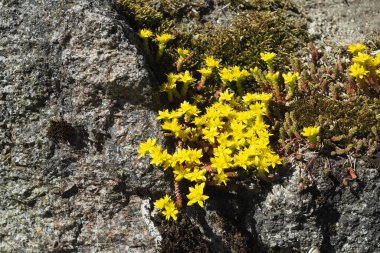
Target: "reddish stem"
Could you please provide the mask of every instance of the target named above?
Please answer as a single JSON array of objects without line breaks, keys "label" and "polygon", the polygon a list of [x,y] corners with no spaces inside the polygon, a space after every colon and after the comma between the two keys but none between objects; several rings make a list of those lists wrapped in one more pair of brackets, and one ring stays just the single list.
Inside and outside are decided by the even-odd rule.
[{"label": "reddish stem", "polygon": [[178,207],[182,207],[182,198],[180,190],[179,182],[178,182],[174,180],[174,185],[175,199],[176,197],[175,202]]}]

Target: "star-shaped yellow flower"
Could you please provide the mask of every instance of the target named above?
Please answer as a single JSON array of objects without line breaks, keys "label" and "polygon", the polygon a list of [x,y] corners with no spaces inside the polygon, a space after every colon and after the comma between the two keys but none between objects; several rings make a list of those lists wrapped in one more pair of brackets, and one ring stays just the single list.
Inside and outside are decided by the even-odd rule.
[{"label": "star-shaped yellow flower", "polygon": [[189,206],[194,205],[192,204],[198,203],[201,207],[205,206],[203,202],[209,198],[209,196],[203,195],[203,191],[205,186],[205,183],[200,183],[202,184],[196,184],[195,187],[189,187],[190,194],[186,195],[189,200],[190,201],[186,204]]}]

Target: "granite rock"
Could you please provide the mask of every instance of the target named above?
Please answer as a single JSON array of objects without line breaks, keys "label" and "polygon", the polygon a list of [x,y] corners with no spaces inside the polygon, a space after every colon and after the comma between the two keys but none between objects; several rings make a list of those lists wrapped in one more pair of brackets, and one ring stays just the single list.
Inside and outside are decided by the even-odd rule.
[{"label": "granite rock", "polygon": [[[314,246],[322,252],[380,252],[380,201],[380,156],[357,158],[329,158],[317,155],[313,165],[307,166],[316,154],[305,152],[302,160],[290,159],[290,164],[274,183],[266,183],[254,178],[233,182],[229,188],[208,187],[206,193],[210,198],[203,209],[196,206],[182,208],[177,222],[164,220],[153,208],[152,201],[172,191],[170,179],[160,170],[149,165],[148,159],[137,160],[138,144],[150,137],[155,137],[164,142],[155,118],[160,105],[156,80],[145,59],[135,32],[112,1],[92,0],[49,1],[39,0],[1,0],[0,8],[0,195],[0,252],[246,252],[306,252]],[[354,180],[346,170],[351,165],[359,177]]]}]

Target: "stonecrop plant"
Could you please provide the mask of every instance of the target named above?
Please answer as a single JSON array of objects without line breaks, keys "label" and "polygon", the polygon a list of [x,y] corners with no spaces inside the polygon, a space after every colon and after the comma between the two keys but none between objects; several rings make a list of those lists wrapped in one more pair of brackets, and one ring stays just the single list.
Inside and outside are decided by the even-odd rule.
[{"label": "stonecrop plant", "polygon": [[[183,206],[182,194],[179,190],[179,182],[186,181],[191,185],[186,195],[188,206],[196,204],[202,207],[209,196],[205,195],[204,190],[207,185],[222,186],[227,186],[230,179],[237,176],[240,171],[256,170],[258,175],[263,177],[281,163],[281,157],[271,149],[269,141],[270,134],[268,125],[264,120],[269,114],[269,103],[273,95],[269,93],[244,93],[243,86],[244,80],[252,74],[248,71],[237,66],[229,67],[222,67],[220,61],[211,56],[205,58],[204,67],[196,71],[200,74],[199,81],[187,70],[180,72],[185,58],[190,54],[189,50],[181,48],[177,50],[179,57],[176,63],[176,68],[179,73],[168,73],[166,82],[161,87],[161,91],[167,93],[169,102],[182,101],[177,109],[159,111],[157,119],[162,122],[161,126],[167,137],[173,139],[176,144],[175,150],[171,152],[158,144],[156,139],[150,139],[140,144],[139,159],[148,154],[152,165],[159,166],[173,175],[175,191],[175,202],[167,195],[155,201],[155,208],[161,210],[166,219],[177,219],[178,208]],[[206,85],[212,85],[215,91],[205,104],[198,105],[196,101],[187,100],[190,87],[193,91],[202,92]]]},{"label": "stonecrop plant", "polygon": [[[304,126],[301,134],[293,113],[289,113],[291,120],[287,116],[283,121],[270,113],[270,103],[283,108],[311,91],[307,78],[308,74],[299,67],[283,73],[276,71],[274,62],[277,54],[270,52],[261,52],[261,60],[266,63],[266,69],[252,68],[248,69],[238,66],[222,66],[220,61],[212,56],[206,56],[201,68],[195,71],[183,70],[185,64],[191,57],[192,53],[187,48],[177,48],[178,58],[174,64],[176,72],[166,74],[167,81],[162,84],[160,91],[166,93],[168,101],[177,109],[159,111],[157,116],[166,137],[171,139],[176,148],[166,149],[158,143],[157,139],[148,138],[146,142],[141,143],[138,151],[139,157],[149,156],[151,164],[161,168],[173,176],[175,201],[168,195],[155,201],[155,208],[160,210],[167,220],[172,219],[177,220],[178,208],[183,206],[183,195],[187,197],[185,205],[190,206],[196,204],[202,207],[209,198],[205,193],[206,186],[228,186],[231,179],[246,171],[252,171],[265,180],[270,172],[276,173],[277,165],[283,164],[280,155],[273,151],[270,144],[270,127],[267,122],[277,122],[277,125],[285,125],[278,131],[287,133],[289,137],[295,135],[296,139],[290,139],[289,144],[279,138],[279,143],[284,146],[302,140],[301,135],[308,138],[308,149],[316,149],[323,139],[320,135],[321,126],[308,127]],[[365,94],[371,90],[379,91],[379,78],[380,54],[373,57],[363,52],[368,48],[360,43],[349,47],[348,51],[353,55],[352,62],[346,75],[353,77]],[[155,40],[158,44],[157,61],[163,56],[166,44],[175,37],[167,33],[156,36]],[[143,29],[139,33],[147,52],[149,52],[148,39],[155,36],[151,31]],[[183,181],[189,187],[187,192],[182,194],[180,185]],[[259,92],[249,92],[254,89]]]},{"label": "stonecrop plant", "polygon": [[[166,131],[166,136],[177,139],[176,151],[172,153],[158,145],[156,139],[149,139],[140,145],[140,157],[147,154],[151,159],[151,164],[161,166],[165,170],[171,170],[177,183],[185,179],[195,185],[189,189],[187,206],[198,204],[203,207],[203,202],[209,198],[202,193],[206,184],[217,185],[227,185],[230,178],[235,176],[239,170],[249,170],[256,169],[259,175],[263,175],[278,164],[281,164],[281,158],[269,147],[269,135],[268,126],[263,119],[268,113],[268,104],[273,95],[264,93],[248,93],[241,97],[227,90],[219,94],[219,98],[202,112],[197,106],[184,101],[177,110],[168,110],[160,111],[157,119],[162,121],[162,129]],[[178,197],[176,202],[178,206],[183,205]],[[162,203],[162,199],[157,202]]]},{"label": "stonecrop plant", "polygon": [[349,75],[355,79],[359,87],[363,92],[367,94],[371,93],[371,90],[376,91],[374,92],[380,93],[380,53],[376,54],[377,55],[373,57],[369,54],[365,52],[368,51],[368,47],[362,44],[353,44],[348,47],[348,51],[353,55],[352,61],[350,66],[348,69]]}]

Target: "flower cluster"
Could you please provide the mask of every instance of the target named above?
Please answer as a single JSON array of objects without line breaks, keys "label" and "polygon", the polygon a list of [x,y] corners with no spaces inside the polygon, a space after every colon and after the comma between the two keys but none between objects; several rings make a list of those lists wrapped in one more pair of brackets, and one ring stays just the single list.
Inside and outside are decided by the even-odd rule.
[{"label": "flower cluster", "polygon": [[298,86],[298,81],[301,77],[298,71],[285,73],[281,75],[279,71],[275,71],[273,66],[273,62],[277,54],[270,52],[260,53],[262,60],[266,63],[267,67],[267,72],[262,70],[257,67],[249,69],[256,81],[263,90],[272,90],[278,102],[282,102],[283,100],[280,84],[285,83],[287,93],[285,99],[288,101],[292,99],[296,93],[296,89]]},{"label": "flower cluster", "polygon": [[[173,102],[173,98],[175,97],[178,99],[182,98],[180,97],[185,97],[189,88],[189,85],[194,84],[196,80],[191,74],[189,71],[187,71],[177,74],[173,73],[169,73],[167,76],[167,82],[161,85],[161,92],[167,92],[169,102]],[[182,88],[180,94],[177,89],[177,84],[178,84],[181,83]]]},{"label": "flower cluster", "polygon": [[151,30],[147,29],[141,29],[138,33],[139,37],[143,40],[144,49],[147,54],[150,55],[149,40],[150,38],[154,36],[155,40],[158,44],[158,51],[156,57],[157,62],[162,56],[168,42],[174,39],[174,36],[170,34],[166,33],[161,34],[157,35],[155,37],[154,33]]},{"label": "flower cluster", "polygon": [[369,48],[362,44],[353,44],[348,47],[348,51],[353,55],[352,63],[348,69],[350,76],[355,78],[359,85],[359,86],[363,91],[368,93],[368,90],[372,88],[378,92],[380,92],[380,84],[379,86],[380,78],[380,52],[373,57],[365,52]]},{"label": "flower cluster", "polygon": [[[215,76],[221,83],[221,88],[224,89],[229,85],[235,84],[239,95],[243,95],[243,88],[242,84],[245,79],[252,75],[250,72],[237,66],[229,67],[225,67],[221,68],[220,61],[211,56],[205,58],[205,67],[202,68],[196,71],[201,74],[201,79],[196,83],[196,80],[189,71],[181,72],[177,73],[169,73],[167,76],[167,82],[161,85],[161,92],[168,92],[168,99],[171,103],[175,97],[178,99],[187,97],[186,96],[189,88],[191,84],[197,84],[195,86],[196,90],[201,91],[207,81],[213,74],[217,74]],[[177,62],[177,71],[181,69],[181,65],[183,62],[183,49],[178,49],[177,51],[179,54],[179,58]],[[181,92],[178,91],[177,86],[179,83],[182,87]],[[189,53],[187,51],[187,56]]]},{"label": "flower cluster", "polygon": [[[227,90],[220,94],[218,100],[202,111],[197,106],[184,101],[177,110],[168,110],[160,111],[157,119],[162,121],[162,129],[166,132],[166,136],[170,136],[176,139],[180,144],[173,153],[161,147],[155,139],[148,139],[145,143],[141,143],[139,153],[140,157],[147,154],[151,157],[151,164],[161,166],[166,170],[172,171],[177,182],[184,180],[191,182],[195,186],[189,188],[189,192],[186,196],[188,200],[187,205],[199,204],[201,207],[208,198],[203,191],[206,184],[226,185],[231,177],[235,176],[240,170],[256,169],[259,175],[263,175],[278,164],[282,164],[279,156],[273,152],[269,146],[269,126],[264,122],[263,117],[268,114],[268,104],[273,95],[265,93],[248,93],[243,96],[238,96]],[[171,217],[166,209],[164,216]]]},{"label": "flower cluster", "polygon": [[173,201],[170,196],[166,195],[164,197],[155,201],[155,208],[162,210],[162,213],[168,221],[171,218],[175,220],[177,220],[177,217],[178,211]]}]

